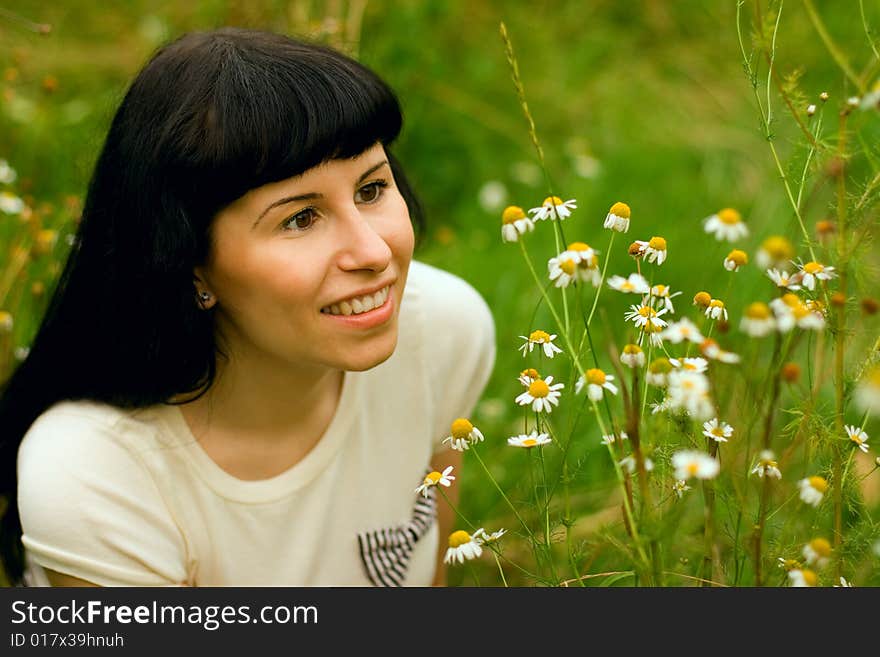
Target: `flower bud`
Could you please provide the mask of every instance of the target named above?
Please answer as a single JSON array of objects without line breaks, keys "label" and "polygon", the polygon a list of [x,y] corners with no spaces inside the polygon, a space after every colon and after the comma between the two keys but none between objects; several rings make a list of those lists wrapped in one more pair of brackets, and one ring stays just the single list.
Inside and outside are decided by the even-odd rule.
[{"label": "flower bud", "polygon": [[781,369],[781,378],[785,381],[791,383],[795,383],[800,379],[801,373],[801,368],[797,363],[791,362],[786,362]]},{"label": "flower bud", "polygon": [[877,313],[880,308],[880,304],[877,300],[867,297],[861,300],[860,305],[863,312],[867,315],[873,315]]}]

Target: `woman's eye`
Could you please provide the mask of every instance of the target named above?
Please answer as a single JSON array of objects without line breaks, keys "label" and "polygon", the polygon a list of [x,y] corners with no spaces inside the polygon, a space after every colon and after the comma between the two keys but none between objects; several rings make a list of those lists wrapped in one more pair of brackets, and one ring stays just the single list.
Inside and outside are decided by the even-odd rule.
[{"label": "woman's eye", "polygon": [[362,195],[362,201],[368,203],[375,202],[382,195],[383,191],[389,184],[385,181],[380,180],[368,184],[361,188],[358,193]]},{"label": "woman's eye", "polygon": [[300,212],[284,221],[281,228],[288,228],[301,231],[306,230],[311,227],[315,220],[314,211],[310,208]]}]

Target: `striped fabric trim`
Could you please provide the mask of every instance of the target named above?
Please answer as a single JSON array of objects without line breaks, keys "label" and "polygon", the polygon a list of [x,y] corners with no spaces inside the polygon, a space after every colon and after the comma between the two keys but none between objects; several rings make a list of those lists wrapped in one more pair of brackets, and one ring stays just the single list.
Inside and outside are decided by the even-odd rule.
[{"label": "striped fabric trim", "polygon": [[367,531],[358,533],[358,541],[361,560],[371,583],[378,587],[399,587],[403,586],[412,552],[417,541],[428,532],[436,517],[437,507],[436,492],[433,486],[427,490],[428,496],[417,495],[412,517],[409,522],[399,526]]}]

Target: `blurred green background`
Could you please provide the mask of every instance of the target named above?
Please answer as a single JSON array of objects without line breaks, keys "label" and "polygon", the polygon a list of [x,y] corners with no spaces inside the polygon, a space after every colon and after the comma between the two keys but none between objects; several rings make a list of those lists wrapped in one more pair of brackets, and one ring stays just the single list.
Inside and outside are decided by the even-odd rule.
[{"label": "blurred green background", "polygon": [[[506,203],[535,208],[548,192],[511,79],[499,33],[500,20],[507,25],[554,189],[559,196],[578,199],[578,210],[563,224],[568,240],[585,240],[605,256],[610,233],[601,228],[606,211],[618,199],[632,207],[631,232],[616,241],[608,274],[634,271],[625,249],[629,241],[662,234],[670,243],[664,283],[684,292],[678,299],[679,312],[689,310],[692,294],[703,288],[722,296],[736,319],[749,301],[770,298],[772,290],[754,266],[738,274],[735,286],[720,263],[730,247],[703,234],[701,220],[725,206],[737,207],[752,230],[745,247],[750,256],[768,234],[783,234],[799,245],[800,236],[764,138],[737,42],[734,1],[437,1],[301,2],[258,0],[82,2],[16,0],[0,4],[0,153],[19,173],[12,187],[35,211],[28,221],[0,214],[0,295],[0,309],[16,309],[13,331],[0,337],[0,371],[12,367],[15,348],[27,347],[64,257],[92,168],[115,108],[140,67],[161,43],[189,30],[238,25],[313,36],[346,50],[382,75],[400,95],[406,122],[397,151],[426,207],[429,228],[417,257],[464,277],[487,299],[497,323],[498,365],[473,419],[487,437],[484,453],[496,476],[514,497],[522,475],[523,453],[510,454],[504,439],[521,428],[522,414],[512,401],[522,389],[515,376],[526,365],[517,350],[521,334],[550,325],[543,307],[532,322],[539,296],[517,246],[500,242],[500,213]],[[799,70],[799,113],[824,90],[830,94],[824,121],[832,131],[843,99],[855,93],[826,51],[799,2],[786,3],[779,31],[777,66],[782,77]],[[584,540],[601,523],[614,476],[594,421],[585,416],[577,427],[584,437],[577,454],[579,494],[572,504],[584,518],[577,533]],[[824,22],[858,72],[873,61],[855,2],[816,2]],[[464,513],[493,529],[510,521],[498,497],[468,456],[460,483]],[[774,92],[776,144],[786,163],[799,173],[805,152],[796,127]],[[853,160],[854,177],[862,180],[878,167],[877,113],[855,117],[869,155]],[[806,212],[809,227],[830,214],[831,184],[822,181],[828,158],[818,156]],[[545,224],[527,240],[540,276],[554,252],[553,234]],[[856,298],[877,291],[877,258],[867,248],[856,279]],[[615,327],[629,299],[605,294],[599,321]],[[595,337],[601,346],[611,337],[620,349],[624,334],[600,329]],[[880,5],[866,1],[868,23],[880,28]],[[546,370],[572,385],[561,358]],[[746,43],[750,45],[752,7],[747,5],[743,21]],[[465,569],[452,569],[451,583],[472,582]],[[38,232],[39,227],[59,230],[57,241]],[[863,333],[877,335],[877,322],[869,319]],[[25,258],[22,252],[43,239],[43,245]],[[483,583],[496,582],[487,562]],[[601,557],[584,568],[602,568]]]}]

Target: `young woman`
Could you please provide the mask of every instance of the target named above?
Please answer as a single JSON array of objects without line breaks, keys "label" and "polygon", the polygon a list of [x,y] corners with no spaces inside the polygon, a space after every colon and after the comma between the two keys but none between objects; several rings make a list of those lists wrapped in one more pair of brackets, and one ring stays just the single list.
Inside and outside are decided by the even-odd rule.
[{"label": "young woman", "polygon": [[453,517],[446,504],[414,492],[429,471],[460,463],[443,443],[452,421],[471,412],[489,377],[495,354],[494,325],[486,304],[471,286],[447,272],[412,260],[419,205],[389,147],[401,130],[401,110],[393,92],[369,69],[331,49],[264,32],[227,28],[185,35],[159,51],[137,76],[117,110],[91,180],[77,239],[28,356],[5,385],[0,402],[0,491],[8,501],[2,524],[2,554],[7,575],[15,585],[431,585],[445,582],[441,556]]}]

